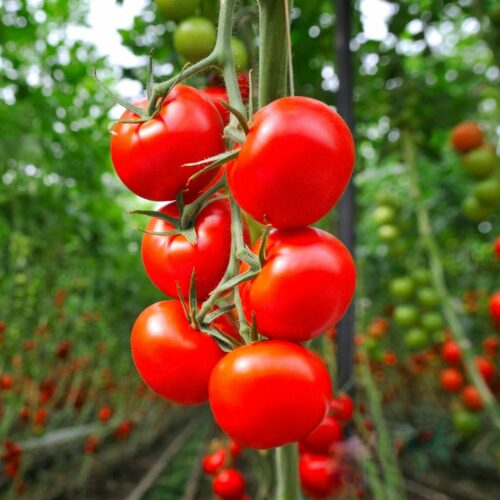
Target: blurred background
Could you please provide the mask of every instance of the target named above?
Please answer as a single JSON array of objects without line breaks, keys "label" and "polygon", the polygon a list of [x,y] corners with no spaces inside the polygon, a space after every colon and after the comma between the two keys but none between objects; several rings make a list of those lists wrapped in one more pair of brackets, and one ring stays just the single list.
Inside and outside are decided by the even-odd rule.
[{"label": "blurred background", "polygon": [[[138,487],[160,458],[165,471],[150,481],[144,498],[211,498],[209,481],[201,476],[199,463],[215,432],[205,409],[181,410],[162,401],[139,381],[129,351],[129,330],[140,310],[163,297],[146,278],[140,259],[140,221],[125,211],[152,206],[128,193],[115,176],[109,157],[109,123],[123,112],[94,76],[128,101],[143,96],[148,54],[154,47],[154,75],[159,81],[181,70],[181,57],[172,44],[178,23],[163,16],[154,0],[0,0],[0,387],[0,498],[128,498]],[[411,498],[499,499],[500,436],[480,401],[446,389],[439,378],[452,363],[470,384],[459,362],[450,363],[443,353],[451,324],[441,311],[452,305],[468,340],[463,346],[482,359],[480,371],[493,392],[499,394],[498,330],[488,308],[491,295],[500,288],[499,257],[493,245],[500,232],[499,123],[500,68],[500,5],[493,0],[417,1],[360,0],[353,3],[354,98],[357,148],[356,193],[357,268],[360,276],[357,299],[356,381],[355,433],[364,452],[357,455],[353,484],[341,493],[346,498],[383,492],[392,473],[403,475],[406,494]],[[335,14],[332,1],[296,0],[291,14],[296,92],[336,105],[339,82],[334,53]],[[270,498],[265,455],[244,453],[242,466],[255,498]],[[255,57],[255,2],[241,1],[234,34],[243,42],[251,68]],[[464,154],[449,143],[453,127],[465,121],[477,122],[485,134],[480,146]],[[217,1],[203,0],[195,14],[216,20]],[[445,296],[432,285],[436,266],[444,272],[447,285]],[[320,347],[330,353],[333,367],[336,341],[334,331]],[[334,233],[338,217],[333,213],[320,223]],[[431,245],[421,223],[428,216],[433,233]],[[207,86],[205,75],[190,82],[197,87]]]}]

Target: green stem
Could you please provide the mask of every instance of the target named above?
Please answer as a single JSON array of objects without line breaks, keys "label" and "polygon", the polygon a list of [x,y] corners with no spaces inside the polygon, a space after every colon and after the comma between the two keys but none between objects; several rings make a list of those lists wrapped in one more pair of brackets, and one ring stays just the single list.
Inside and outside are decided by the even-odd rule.
[{"label": "green stem", "polygon": [[303,497],[300,492],[298,468],[298,454],[296,444],[291,444],[293,445],[283,446],[275,449],[275,457],[277,476],[276,500],[299,500]]},{"label": "green stem", "polygon": [[430,220],[429,214],[422,200],[419,178],[416,164],[415,147],[410,132],[404,131],[402,137],[402,152],[411,183],[411,195],[415,203],[419,234],[428,258],[434,286],[439,295],[443,314],[451,330],[453,336],[461,348],[463,362],[470,379],[478,391],[485,407],[495,427],[500,430],[500,408],[477,368],[471,346],[459,317],[454,308],[446,282],[445,275],[438,245],[434,237]]},{"label": "green stem", "polygon": [[[218,63],[222,63],[226,84],[231,84],[231,91],[228,87],[228,93],[231,105],[244,112],[244,107],[240,95],[239,99],[241,106],[238,102],[238,97],[235,95],[233,83],[236,82],[236,87],[239,93],[236,74],[234,67],[232,53],[230,46],[230,42],[232,31],[232,17],[237,0],[221,0],[220,5],[218,25],[219,29],[214,49],[207,57],[184,69],[181,73],[153,87],[151,93],[151,97],[148,107],[148,116],[153,116],[159,99],[166,95],[174,84],[178,83]],[[229,66],[231,66],[234,73],[234,82],[231,75]]]},{"label": "green stem", "polygon": [[289,29],[287,22],[286,2],[282,0],[259,0],[259,36],[260,40],[259,63],[259,85],[258,96],[259,108],[278,98],[288,95],[287,74],[288,33]]}]

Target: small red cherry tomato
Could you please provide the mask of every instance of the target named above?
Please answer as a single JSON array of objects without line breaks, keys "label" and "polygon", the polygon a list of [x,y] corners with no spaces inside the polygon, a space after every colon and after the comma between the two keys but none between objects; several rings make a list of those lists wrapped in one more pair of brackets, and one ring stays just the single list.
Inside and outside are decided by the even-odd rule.
[{"label": "small red cherry tomato", "polygon": [[223,500],[237,500],[244,494],[245,486],[245,481],[243,475],[235,469],[231,468],[220,471],[212,483],[214,493],[219,496]]}]

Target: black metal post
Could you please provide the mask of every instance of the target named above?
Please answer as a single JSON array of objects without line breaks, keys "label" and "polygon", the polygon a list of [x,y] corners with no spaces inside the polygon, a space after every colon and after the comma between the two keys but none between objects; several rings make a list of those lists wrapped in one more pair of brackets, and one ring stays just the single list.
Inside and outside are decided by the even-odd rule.
[{"label": "black metal post", "polygon": [[[334,6],[336,17],[335,28],[335,50],[336,70],[339,82],[337,109],[354,134],[353,85],[353,69],[350,45],[352,22],[352,4],[350,0],[334,0]],[[350,387],[352,383],[354,360],[354,347],[355,313],[354,302],[338,326],[337,340],[338,344],[338,387]],[[355,238],[355,190],[352,181],[338,205],[339,220],[338,233],[340,239],[354,256]]]}]

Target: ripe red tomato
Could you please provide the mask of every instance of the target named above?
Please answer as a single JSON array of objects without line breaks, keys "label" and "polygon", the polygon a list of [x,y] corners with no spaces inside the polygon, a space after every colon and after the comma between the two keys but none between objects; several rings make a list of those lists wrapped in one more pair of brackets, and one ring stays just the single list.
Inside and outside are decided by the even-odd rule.
[{"label": "ripe red tomato", "polygon": [[[111,138],[111,155],[114,167],[121,180],[132,192],[144,198],[157,201],[166,201],[175,200],[178,193],[187,187],[189,178],[205,166],[183,167],[186,163],[193,163],[216,155],[224,151],[223,135],[223,125],[219,115],[209,98],[200,91],[185,85],[176,85],[168,95],[159,114],[153,119],[143,123],[119,123],[115,125]],[[215,175],[217,171],[212,171],[190,182],[188,192],[195,196]],[[135,114],[127,110],[121,117],[126,120],[137,119]],[[146,100],[136,103],[137,107],[146,108]]]},{"label": "ripe red tomato", "polygon": [[202,466],[205,473],[209,475],[214,475],[218,473],[222,469],[226,463],[227,454],[225,449],[219,449],[212,453],[207,455],[203,459]]},{"label": "ripe red tomato", "polygon": [[239,205],[254,218],[262,223],[268,223],[279,228],[301,227],[313,223],[325,215],[337,202],[346,188],[353,171],[355,151],[351,133],[342,118],[328,106],[316,100],[304,97],[285,97],[272,102],[258,111],[254,116],[252,125],[236,161],[228,167],[228,181],[230,189]]},{"label": "ripe red tomato", "polygon": [[230,352],[217,364],[210,379],[209,392],[210,404],[215,418],[220,427],[233,439],[245,447],[261,449],[272,448],[300,440],[314,430],[325,417],[331,396],[331,382],[327,368],[316,354],[297,344],[281,341],[265,341],[240,347]]},{"label": "ripe red tomato", "polygon": [[495,376],[496,372],[495,367],[489,360],[485,358],[480,356],[476,356],[475,359],[476,365],[478,370],[484,379],[485,381],[489,382],[493,380]]},{"label": "ripe red tomato", "polygon": [[486,355],[487,355],[493,358],[497,355],[500,346],[500,342],[498,338],[494,336],[490,336],[483,340],[483,349]]},{"label": "ripe red tomato", "polygon": [[454,149],[460,152],[465,152],[478,147],[482,144],[484,134],[480,127],[475,122],[463,122],[455,127],[452,131],[451,136],[451,141]]},{"label": "ripe red tomato", "polygon": [[443,359],[446,363],[454,365],[460,363],[462,358],[461,350],[458,344],[451,340],[447,340],[442,346],[441,355]]},{"label": "ripe red tomato", "polygon": [[450,392],[456,392],[462,387],[463,383],[463,376],[459,371],[454,368],[448,368],[441,371],[440,380],[441,386],[445,391]]},{"label": "ripe red tomato", "polygon": [[342,485],[341,471],[338,462],[327,456],[322,455],[306,454],[301,455],[299,463],[299,470],[301,485],[304,492],[309,496],[316,499],[321,498],[330,497],[333,493],[337,492],[341,489]]},{"label": "ripe red tomato", "polygon": [[464,404],[469,410],[474,411],[481,411],[483,408],[483,403],[479,393],[477,389],[472,385],[467,385],[462,389],[461,394],[461,398]]},{"label": "ripe red tomato", "polygon": [[230,112],[222,105],[220,101],[229,102],[227,93],[224,87],[219,87],[208,87],[203,90],[204,94],[208,96],[213,103],[217,109],[219,113],[224,124],[227,125],[230,120]]},{"label": "ripe red tomato", "polygon": [[[321,334],[338,322],[346,311],[354,295],[356,280],[356,273],[353,259],[343,244],[330,234],[317,228],[307,227],[294,230],[274,230],[270,233],[266,247],[266,260],[259,275],[253,280],[243,283],[240,288],[243,307],[247,318],[250,322],[254,311],[259,332],[266,337],[301,342],[308,340]],[[254,244],[254,252],[258,251],[261,242]],[[247,270],[244,264],[242,271]]]},{"label": "ripe red tomato", "polygon": [[494,252],[496,256],[497,259],[500,260],[500,236],[497,236],[494,242]]},{"label": "ripe red tomato", "polygon": [[[171,297],[178,297],[176,284],[178,281],[183,297],[188,298],[191,276],[194,268],[196,272],[196,290],[199,298],[204,299],[216,287],[223,275],[228,265],[231,246],[231,212],[228,200],[218,200],[209,204],[200,212],[195,221],[196,243],[192,244],[182,235],[161,236],[144,233],[142,244],[142,258],[144,266],[149,277],[152,281],[162,292]],[[174,227],[166,221],[152,217],[147,226],[147,231],[160,232],[172,231]],[[160,211],[174,217],[180,216],[175,202],[174,202],[164,206]]]},{"label": "ripe red tomato", "polygon": [[244,494],[245,486],[245,481],[243,475],[237,469],[229,468],[220,472],[215,478],[212,485],[214,493],[219,496],[223,500],[235,500],[240,498]]},{"label": "ripe red tomato", "polygon": [[345,421],[351,421],[354,411],[354,405],[353,400],[346,394],[341,395],[341,396],[333,398],[330,405],[330,410],[331,414],[340,420]]},{"label": "ripe red tomato", "polygon": [[494,325],[498,329],[500,329],[500,290],[492,294],[489,301],[489,311],[491,319]]},{"label": "ripe red tomato", "polygon": [[113,413],[111,408],[107,406],[104,406],[99,409],[98,416],[99,420],[103,422],[107,422],[111,418],[112,414]]},{"label": "ripe red tomato", "polygon": [[328,455],[331,451],[335,443],[343,440],[343,432],[342,425],[333,417],[328,415],[313,432],[300,441],[300,446],[301,452],[307,452],[322,455]]},{"label": "ripe red tomato", "polygon": [[233,459],[234,459],[238,458],[241,454],[242,453],[242,449],[240,445],[233,440],[230,440],[229,445],[229,447],[230,453]]},{"label": "ripe red tomato", "polygon": [[144,381],[161,396],[178,404],[194,405],[206,402],[208,398],[208,381],[213,368],[223,356],[223,352],[212,338],[191,328],[179,301],[163,301],[149,306],[139,315],[132,329],[131,340],[132,355],[137,369]]}]

